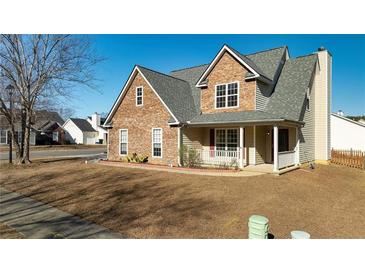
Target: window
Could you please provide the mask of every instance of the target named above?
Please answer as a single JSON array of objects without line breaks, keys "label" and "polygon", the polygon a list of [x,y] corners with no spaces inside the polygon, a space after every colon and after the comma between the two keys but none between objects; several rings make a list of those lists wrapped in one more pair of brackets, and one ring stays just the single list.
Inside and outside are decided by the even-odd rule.
[{"label": "window", "polygon": [[237,149],[238,145],[238,130],[236,129],[216,129],[216,150],[221,150],[234,151]]},{"label": "window", "polygon": [[14,135],[15,139],[17,139],[19,144],[22,142],[22,131],[15,131],[15,137]]},{"label": "window", "polygon": [[127,155],[128,153],[128,130],[126,129],[121,129],[120,132],[120,155]]},{"label": "window", "polygon": [[60,134],[56,131],[54,132],[52,132],[52,140],[56,142],[58,142],[58,134]]},{"label": "window", "polygon": [[224,108],[237,107],[238,105],[238,99],[239,89],[238,82],[233,83],[225,84],[215,86],[216,87],[216,108]]},{"label": "window", "polygon": [[162,157],[162,129],[160,128],[155,128],[153,129],[152,130],[152,153],[153,157]]},{"label": "window", "polygon": [[7,130],[0,130],[0,144],[7,144]]},{"label": "window", "polygon": [[143,104],[143,87],[137,87],[136,90],[136,105],[138,106],[142,106]]}]

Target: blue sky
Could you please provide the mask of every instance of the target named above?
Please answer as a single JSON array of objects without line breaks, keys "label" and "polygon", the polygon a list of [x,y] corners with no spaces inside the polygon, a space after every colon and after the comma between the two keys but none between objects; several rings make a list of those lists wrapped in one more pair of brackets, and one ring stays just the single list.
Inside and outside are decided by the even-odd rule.
[{"label": "blue sky", "polygon": [[223,44],[227,44],[244,54],[285,45],[289,47],[290,56],[295,57],[312,53],[322,46],[328,49],[333,55],[333,87],[332,110],[336,111],[340,109],[344,111],[346,115],[356,115],[365,114],[365,35],[91,35],[90,37],[97,53],[107,59],[96,67],[97,78],[99,79],[100,92],[92,91],[85,89],[75,89],[75,97],[69,104],[77,110],[75,116],[84,117],[94,112],[108,112],[119,93],[135,64],[141,65],[167,74],[172,70],[208,63],[213,59]]}]

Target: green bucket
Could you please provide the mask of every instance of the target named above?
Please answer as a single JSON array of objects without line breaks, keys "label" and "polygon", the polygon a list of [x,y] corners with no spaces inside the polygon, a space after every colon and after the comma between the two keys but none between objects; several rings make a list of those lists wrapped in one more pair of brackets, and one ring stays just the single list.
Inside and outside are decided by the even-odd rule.
[{"label": "green bucket", "polygon": [[267,239],[268,237],[268,231],[269,227],[268,224],[269,220],[266,217],[258,215],[253,215],[249,218],[248,227],[249,231],[248,236],[249,239]]}]

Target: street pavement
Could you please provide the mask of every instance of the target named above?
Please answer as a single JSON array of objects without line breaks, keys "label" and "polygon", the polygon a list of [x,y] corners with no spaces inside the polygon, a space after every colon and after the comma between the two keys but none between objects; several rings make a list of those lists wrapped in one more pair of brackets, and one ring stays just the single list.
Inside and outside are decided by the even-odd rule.
[{"label": "street pavement", "polygon": [[[76,149],[54,150],[49,149],[44,150],[40,150],[30,151],[30,158],[31,160],[43,158],[71,158],[75,157],[80,158],[105,158],[106,156],[106,150],[105,146],[100,148],[96,148]],[[1,152],[0,155],[0,160],[8,160],[9,158],[9,152]],[[15,153],[13,153],[13,160],[15,157]]]},{"label": "street pavement", "polygon": [[23,234],[25,238],[44,239],[66,238],[70,239],[114,239],[123,238],[123,236],[104,227],[83,219],[71,214],[58,209],[49,205],[19,194],[0,187],[0,222],[4,223],[18,231],[19,233]]}]

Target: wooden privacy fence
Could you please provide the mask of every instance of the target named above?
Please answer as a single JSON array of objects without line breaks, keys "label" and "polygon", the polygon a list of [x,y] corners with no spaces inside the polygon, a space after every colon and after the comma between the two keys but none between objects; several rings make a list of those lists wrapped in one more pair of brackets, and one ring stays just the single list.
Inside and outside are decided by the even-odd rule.
[{"label": "wooden privacy fence", "polygon": [[331,152],[331,162],[337,164],[343,165],[356,168],[365,169],[365,152],[358,150],[338,150],[332,149]]}]

